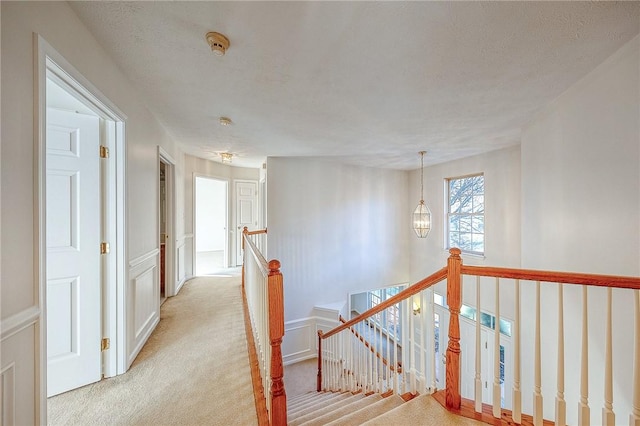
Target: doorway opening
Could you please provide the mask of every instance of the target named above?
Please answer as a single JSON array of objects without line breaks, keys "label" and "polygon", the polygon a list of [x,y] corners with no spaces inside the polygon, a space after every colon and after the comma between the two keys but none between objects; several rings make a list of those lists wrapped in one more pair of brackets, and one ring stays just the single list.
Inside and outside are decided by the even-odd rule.
[{"label": "doorway opening", "polygon": [[195,199],[194,214],[195,275],[207,275],[214,274],[228,267],[229,263],[228,248],[228,182],[223,180],[208,177],[194,176]]},{"label": "doorway opening", "polygon": [[175,162],[170,155],[158,146],[158,230],[160,261],[159,284],[160,305],[168,298],[176,294],[176,285],[175,251],[176,251],[175,226],[174,220],[175,216],[175,174],[174,172]]},{"label": "doorway opening", "polygon": [[36,416],[46,422],[46,397],[126,372],[124,352],[124,328],[120,326],[124,317],[123,296],[125,278],[124,197],[124,115],[40,36],[36,36],[37,56],[35,63],[37,108],[35,129],[36,193],[35,213],[37,220],[35,235],[37,243],[35,278],[37,282],[37,298],[42,314],[37,324],[39,343],[37,391],[40,398]]}]

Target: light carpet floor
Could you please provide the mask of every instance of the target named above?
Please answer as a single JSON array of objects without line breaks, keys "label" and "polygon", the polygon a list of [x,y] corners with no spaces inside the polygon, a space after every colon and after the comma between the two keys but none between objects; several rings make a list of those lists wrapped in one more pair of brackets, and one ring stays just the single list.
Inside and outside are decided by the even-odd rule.
[{"label": "light carpet floor", "polygon": [[161,321],[127,373],[48,399],[48,424],[53,425],[256,425],[257,421],[248,356],[241,296],[240,277],[199,277],[188,281],[177,296],[169,299],[161,306]]}]

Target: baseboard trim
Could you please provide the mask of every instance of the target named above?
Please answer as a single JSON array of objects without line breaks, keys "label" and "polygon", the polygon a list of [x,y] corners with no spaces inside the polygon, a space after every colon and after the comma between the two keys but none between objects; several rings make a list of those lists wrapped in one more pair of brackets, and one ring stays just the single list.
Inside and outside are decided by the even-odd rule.
[{"label": "baseboard trim", "polygon": [[185,283],[191,279],[195,277],[191,276],[184,276],[179,282],[176,288],[176,291],[174,296],[178,295],[179,292],[182,288]]},{"label": "baseboard trim", "polygon": [[157,315],[152,322],[151,326],[148,329],[142,336],[134,349],[130,354],[127,361],[127,366],[126,370],[128,370],[131,366],[153,332],[159,323],[161,318]]}]

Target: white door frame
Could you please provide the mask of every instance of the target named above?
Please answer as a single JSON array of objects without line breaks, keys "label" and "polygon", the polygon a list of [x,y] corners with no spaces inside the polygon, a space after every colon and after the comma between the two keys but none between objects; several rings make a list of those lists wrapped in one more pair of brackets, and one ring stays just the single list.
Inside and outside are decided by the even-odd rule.
[{"label": "white door frame", "polygon": [[203,178],[216,180],[226,182],[226,198],[225,243],[224,268],[229,267],[230,261],[230,238],[229,234],[230,226],[230,200],[229,179],[222,177],[203,174],[194,172],[192,175],[192,198],[193,202],[192,207],[192,228],[193,232],[192,245],[192,274],[196,276],[196,260],[197,256],[196,247],[197,232],[196,225],[196,207],[197,203],[196,194],[196,178]]},{"label": "white door frame", "polygon": [[[176,161],[160,146],[158,146],[157,157],[157,165],[158,169],[157,176],[161,173],[159,167],[161,161],[167,165],[165,171],[166,193],[166,234],[170,237],[165,240],[165,296],[170,297],[176,295],[176,283],[177,279],[176,270],[176,251],[177,241],[175,233],[175,212],[176,208],[175,203],[175,169]],[[160,205],[158,205],[158,249],[160,249],[161,238],[160,233]],[[158,276],[158,283],[161,281]]]},{"label": "white door frame", "polygon": [[37,222],[34,227],[35,241],[34,266],[35,300],[40,312],[36,327],[38,338],[36,345],[36,357],[39,361],[36,365],[36,393],[39,397],[35,416],[41,424],[46,424],[47,402],[47,345],[46,322],[46,171],[46,82],[47,75],[77,99],[91,109],[100,117],[114,124],[104,127],[104,134],[112,160],[103,174],[107,176],[103,199],[106,207],[103,213],[103,237],[110,243],[110,254],[103,257],[103,337],[110,337],[110,348],[103,352],[103,373],[106,378],[126,372],[125,335],[126,313],[124,309],[126,270],[125,214],[126,210],[125,183],[125,124],[126,116],[104,95],[75,69],[72,65],[38,34],[34,33],[34,71],[35,77],[34,146],[35,175],[34,180],[34,212]]}]

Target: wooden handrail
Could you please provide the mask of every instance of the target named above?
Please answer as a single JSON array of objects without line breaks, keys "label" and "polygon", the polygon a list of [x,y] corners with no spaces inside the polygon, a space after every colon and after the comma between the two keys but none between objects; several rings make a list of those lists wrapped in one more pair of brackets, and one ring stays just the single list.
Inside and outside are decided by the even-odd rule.
[{"label": "wooden handrail", "polygon": [[640,290],[640,278],[636,277],[632,277],[605,275],[577,273],[551,271],[493,267],[473,266],[461,265],[461,273],[464,275],[470,275],[516,279],[545,282],[595,286],[615,288],[622,288]]},{"label": "wooden handrail", "polygon": [[242,271],[242,278],[243,294],[245,290],[245,264],[248,255],[254,258],[260,274],[266,278],[266,300],[268,308],[268,337],[271,354],[270,359],[270,375],[271,383],[269,391],[271,400],[270,421],[272,425],[287,425],[287,405],[283,377],[283,362],[281,346],[284,334],[284,301],[283,278],[280,268],[281,264],[278,260],[267,261],[255,244],[248,236],[267,233],[267,229],[249,232],[246,226],[243,231],[242,243],[245,250]]},{"label": "wooden handrail", "polygon": [[326,339],[384,310],[438,283],[447,277],[447,267],[444,267],[426,278],[409,287],[396,295],[390,298],[352,319],[321,335],[321,339]]},{"label": "wooden handrail", "polygon": [[254,235],[263,234],[267,234],[267,230],[266,228],[261,230],[250,231],[249,232],[248,227],[245,226],[243,229],[243,234],[248,235]]},{"label": "wooden handrail", "polygon": [[270,270],[269,267],[269,263],[263,256],[253,241],[247,238],[243,238],[243,242],[247,242],[251,250],[249,250],[257,261],[263,275],[268,275]]},{"label": "wooden handrail", "polygon": [[[349,327],[350,331],[364,344],[366,348],[369,348],[372,353],[374,353],[377,358],[382,360],[383,365],[388,365],[392,371],[396,371],[394,365],[390,365],[388,360],[381,355],[373,346],[373,345],[357,332],[353,327]],[[398,368],[398,373],[402,373],[402,367],[400,362],[397,362]],[[346,324],[346,320],[341,316],[339,316],[339,321]]]}]

